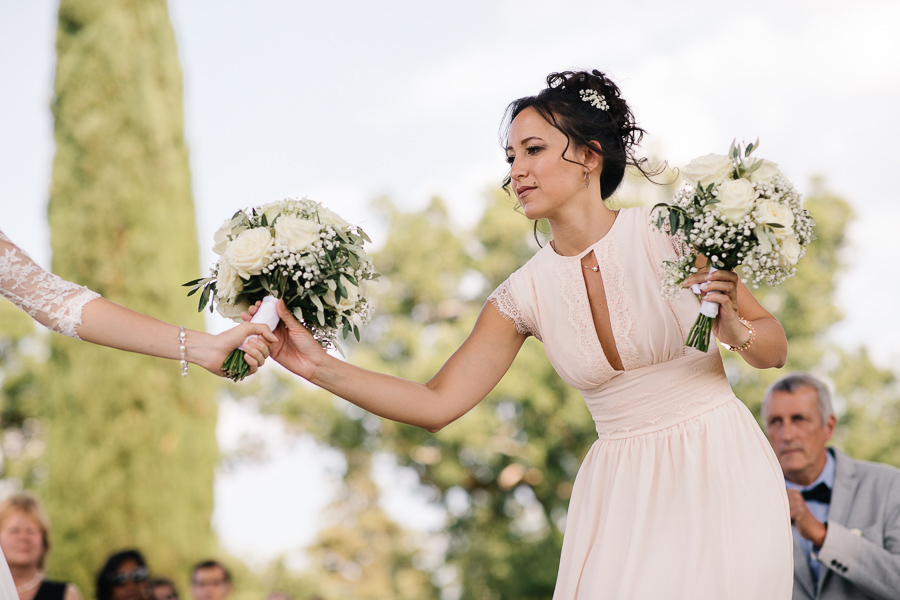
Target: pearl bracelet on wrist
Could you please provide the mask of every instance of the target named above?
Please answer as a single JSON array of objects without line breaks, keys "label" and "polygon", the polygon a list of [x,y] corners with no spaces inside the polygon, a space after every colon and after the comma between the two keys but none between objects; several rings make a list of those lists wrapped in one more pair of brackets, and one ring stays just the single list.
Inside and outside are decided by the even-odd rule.
[{"label": "pearl bracelet on wrist", "polygon": [[723,342],[720,342],[725,349],[736,352],[742,352],[750,348],[754,341],[756,336],[756,331],[754,327],[750,322],[739,316],[739,320],[744,327],[749,331],[749,338],[746,342],[739,346],[732,346]]}]

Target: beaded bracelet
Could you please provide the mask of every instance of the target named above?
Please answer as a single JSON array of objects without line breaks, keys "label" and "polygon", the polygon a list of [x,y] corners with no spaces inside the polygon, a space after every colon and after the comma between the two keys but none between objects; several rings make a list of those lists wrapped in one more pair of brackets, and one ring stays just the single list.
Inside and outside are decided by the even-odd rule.
[{"label": "beaded bracelet", "polygon": [[736,352],[742,352],[750,348],[755,339],[756,333],[754,326],[744,318],[739,317],[739,320],[742,324],[749,332],[749,338],[746,342],[739,346],[731,346],[725,343],[720,342],[725,349]]},{"label": "beaded bracelet", "polygon": [[186,359],[186,335],[185,326],[181,326],[179,332],[178,340],[179,344],[180,359],[181,373],[182,377],[186,377],[188,373],[188,363]]}]

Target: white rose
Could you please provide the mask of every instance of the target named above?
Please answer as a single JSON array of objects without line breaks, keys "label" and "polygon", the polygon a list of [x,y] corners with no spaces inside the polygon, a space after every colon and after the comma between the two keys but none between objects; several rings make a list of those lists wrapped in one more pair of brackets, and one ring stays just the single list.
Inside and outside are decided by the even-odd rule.
[{"label": "white rose", "polygon": [[243,219],[243,215],[239,214],[238,215],[228,219],[227,218],[214,235],[214,242],[213,251],[220,256],[224,253],[229,241],[229,235],[233,234],[236,227]]},{"label": "white rose", "polygon": [[761,162],[763,164],[749,175],[750,180],[755,183],[761,181],[766,181],[772,179],[775,175],[780,174],[777,164],[765,159],[758,159],[757,162]]},{"label": "white rose", "polygon": [[323,297],[323,301],[327,304],[336,308],[339,313],[344,313],[354,309],[363,291],[353,284],[345,279],[343,282],[348,296],[347,298],[343,298],[338,302],[335,296],[335,292],[329,289]]},{"label": "white rose", "polygon": [[787,265],[795,265],[799,260],[801,255],[802,249],[798,241],[794,235],[790,235],[781,239],[781,250],[784,261]]},{"label": "white rose", "polygon": [[273,240],[268,228],[253,228],[242,232],[233,240],[229,243],[223,255],[223,259],[229,263],[238,273],[242,277],[246,279],[253,275],[258,275],[268,263],[268,259],[273,247]]},{"label": "white rose", "polygon": [[764,254],[768,254],[772,251],[774,242],[776,241],[773,234],[771,233],[770,229],[763,226],[756,226],[754,229],[754,233],[759,243],[760,248]]},{"label": "white rose", "polygon": [[733,222],[737,222],[752,210],[758,194],[752,183],[745,179],[727,180],[718,188],[717,198],[720,203],[713,205],[722,215],[726,219]]},{"label": "white rose", "polygon": [[216,308],[220,315],[224,317],[238,322],[242,322],[241,313],[249,311],[250,302],[244,301],[235,303],[231,302],[219,302]]},{"label": "white rose", "polygon": [[781,237],[793,234],[792,226],[794,222],[794,216],[792,211],[789,207],[775,201],[769,200],[760,203],[757,214],[759,222],[769,224],[777,224],[783,226],[773,228],[775,235]]},{"label": "white rose", "polygon": [[257,209],[257,213],[265,215],[269,225],[271,225],[275,219],[281,212],[284,206],[284,202],[273,202],[261,206]]},{"label": "white rose", "polygon": [[243,289],[243,282],[240,278],[236,270],[225,260],[220,260],[217,272],[216,285],[216,295],[220,302],[224,301],[233,300]]},{"label": "white rose", "polygon": [[320,206],[318,210],[320,220],[323,224],[330,225],[346,229],[351,225],[336,213],[324,207]]},{"label": "white rose", "polygon": [[694,186],[698,184],[705,188],[711,184],[717,184],[731,177],[733,170],[733,163],[731,159],[725,156],[713,154],[709,154],[704,156],[693,159],[682,171],[682,176]]},{"label": "white rose", "polygon": [[282,215],[275,223],[274,227],[277,240],[281,242],[292,252],[299,252],[304,250],[311,244],[319,238],[319,225],[311,221],[290,215]]}]

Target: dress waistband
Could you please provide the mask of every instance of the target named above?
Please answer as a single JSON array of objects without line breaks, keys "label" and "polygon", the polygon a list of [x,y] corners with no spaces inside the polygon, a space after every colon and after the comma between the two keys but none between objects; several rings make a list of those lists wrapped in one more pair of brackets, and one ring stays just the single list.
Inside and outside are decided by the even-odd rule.
[{"label": "dress waistband", "polygon": [[661,430],[685,421],[728,402],[736,400],[727,378],[718,352],[703,353],[691,351],[686,357],[624,372],[594,390],[583,390],[582,394],[594,420],[599,439],[626,438]]}]

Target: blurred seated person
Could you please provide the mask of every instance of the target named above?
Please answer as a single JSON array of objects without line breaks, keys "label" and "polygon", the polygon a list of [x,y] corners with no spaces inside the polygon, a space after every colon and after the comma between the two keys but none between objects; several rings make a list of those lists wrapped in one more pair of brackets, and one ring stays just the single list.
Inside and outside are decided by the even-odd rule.
[{"label": "blurred seated person", "polygon": [[154,577],[147,582],[150,600],[179,600],[179,596],[176,588],[174,584],[170,579],[159,577]]},{"label": "blurred seated person", "polygon": [[38,500],[32,494],[15,494],[0,504],[0,546],[9,566],[19,600],[82,600],[78,590],[73,584],[46,580],[44,573],[45,561],[50,548],[49,523],[42,507]]},{"label": "blurred seated person", "polygon": [[195,565],[192,570],[191,579],[192,594],[195,600],[223,600],[232,592],[232,582],[230,573],[221,562],[213,560],[206,560]]},{"label": "blurred seated person", "polygon": [[145,560],[141,553],[133,548],[115,553],[109,557],[97,576],[96,585],[96,600],[150,600],[147,584],[149,573]]}]

